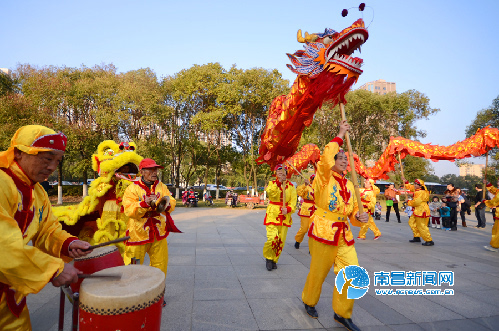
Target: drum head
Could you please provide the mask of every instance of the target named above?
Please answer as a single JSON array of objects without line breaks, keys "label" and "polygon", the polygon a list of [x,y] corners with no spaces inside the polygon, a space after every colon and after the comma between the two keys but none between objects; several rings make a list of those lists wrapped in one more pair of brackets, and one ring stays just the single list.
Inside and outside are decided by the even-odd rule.
[{"label": "drum head", "polygon": [[144,309],[156,303],[163,297],[165,288],[165,276],[162,271],[154,267],[139,265],[130,265],[110,268],[95,273],[92,275],[106,274],[121,275],[121,279],[117,279],[112,277],[92,278],[85,279],[80,288],[80,308],[87,312],[100,315],[115,315],[133,312]]},{"label": "drum head", "polygon": [[93,249],[93,251],[87,255],[83,257],[79,258],[75,258],[75,261],[81,261],[93,259],[110,254],[118,250],[119,249],[115,246],[103,246],[105,247],[100,247]]}]

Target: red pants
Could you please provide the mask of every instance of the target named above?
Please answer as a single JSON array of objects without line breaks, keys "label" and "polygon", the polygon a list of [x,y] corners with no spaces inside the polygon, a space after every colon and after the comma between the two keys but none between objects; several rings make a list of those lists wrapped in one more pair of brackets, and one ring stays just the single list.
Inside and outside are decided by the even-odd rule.
[{"label": "red pants", "polygon": [[432,216],[431,218],[432,224],[436,224],[440,225],[440,217],[434,217]]}]

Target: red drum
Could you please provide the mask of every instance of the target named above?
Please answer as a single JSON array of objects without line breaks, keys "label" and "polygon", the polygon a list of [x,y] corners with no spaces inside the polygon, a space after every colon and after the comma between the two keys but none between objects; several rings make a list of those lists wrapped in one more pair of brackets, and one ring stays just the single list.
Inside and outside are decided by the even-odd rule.
[{"label": "red drum", "polygon": [[161,326],[161,318],[163,298],[165,289],[165,276],[162,271],[154,267],[139,265],[128,265],[110,268],[96,273],[105,275],[121,275],[121,280],[113,277],[91,278],[85,279],[80,288],[79,321],[79,331],[96,330],[123,330],[159,331]]},{"label": "red drum", "polygon": [[[123,266],[124,262],[119,250],[116,246],[105,246],[94,249],[91,253],[84,257],[80,258],[76,258],[74,261],[74,267],[79,270],[81,270],[85,274],[91,274],[104,269],[119,266]],[[84,279],[80,279],[77,283],[71,284],[71,288],[73,292],[79,292],[80,285]]]}]

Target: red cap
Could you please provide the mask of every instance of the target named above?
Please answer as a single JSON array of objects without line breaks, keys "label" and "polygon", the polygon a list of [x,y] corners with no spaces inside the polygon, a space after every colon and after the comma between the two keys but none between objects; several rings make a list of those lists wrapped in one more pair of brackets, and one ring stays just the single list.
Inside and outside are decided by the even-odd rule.
[{"label": "red cap", "polygon": [[279,164],[276,165],[274,169],[274,171],[281,170],[285,170],[287,172],[288,169],[286,165],[284,164],[279,163]]},{"label": "red cap", "polygon": [[153,168],[157,168],[164,169],[164,167],[160,165],[156,164],[156,163],[153,159],[147,158],[146,158],[142,160],[139,165],[139,170]]},{"label": "red cap", "polygon": [[63,133],[59,132],[60,133],[53,134],[49,134],[41,136],[35,140],[33,142],[31,146],[34,147],[45,148],[55,150],[59,150],[64,152],[66,149],[67,142],[67,138]]}]

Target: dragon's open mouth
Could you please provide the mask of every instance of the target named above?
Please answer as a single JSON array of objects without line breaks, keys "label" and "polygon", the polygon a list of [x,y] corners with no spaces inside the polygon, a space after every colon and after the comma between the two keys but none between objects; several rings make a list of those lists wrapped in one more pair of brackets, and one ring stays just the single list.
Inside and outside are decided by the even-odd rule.
[{"label": "dragon's open mouth", "polygon": [[357,48],[361,52],[361,47],[368,38],[368,31],[365,29],[363,21],[359,20],[352,25],[352,27],[343,30],[328,48],[326,51],[326,63],[334,64],[338,64],[348,69],[360,74],[364,71],[360,69],[363,63],[361,58],[351,56]]}]

